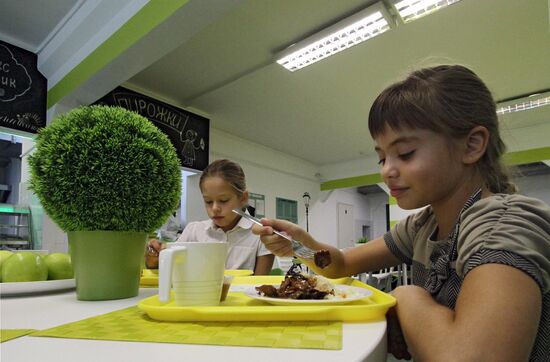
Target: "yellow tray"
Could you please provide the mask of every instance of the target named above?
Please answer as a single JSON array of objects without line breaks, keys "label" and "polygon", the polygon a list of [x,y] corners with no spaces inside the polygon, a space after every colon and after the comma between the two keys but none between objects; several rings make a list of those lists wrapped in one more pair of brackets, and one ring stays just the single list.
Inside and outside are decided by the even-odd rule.
[{"label": "yellow tray", "polygon": [[252,271],[254,270],[240,269],[232,269],[230,270],[225,270],[225,275],[230,275],[235,277],[239,277],[252,276],[254,272]]},{"label": "yellow tray", "polygon": [[140,280],[140,285],[145,286],[158,286],[158,269],[143,269],[142,272]]},{"label": "yellow tray", "polygon": [[[140,285],[145,286],[158,286],[158,269],[143,269],[142,274],[140,280]],[[253,270],[237,269],[233,270],[225,270],[225,275],[231,275],[236,277],[245,276],[249,276],[253,275]]]},{"label": "yellow tray", "polygon": [[[241,292],[230,292],[225,301],[218,306],[207,306],[186,307],[176,306],[172,299],[169,303],[161,303],[158,299],[158,295],[145,298],[138,303],[138,307],[146,313],[151,318],[156,320],[173,322],[178,321],[184,322],[199,321],[367,321],[383,319],[388,309],[395,305],[396,301],[394,297],[379,290],[351,278],[332,279],[333,284],[343,284],[370,289],[373,293],[369,298],[351,302],[347,304],[327,305],[292,305],[286,306],[272,305],[262,301],[256,300]],[[248,277],[235,277],[231,285],[244,284],[254,285],[271,284],[278,284],[283,280],[284,276],[248,276]]]}]

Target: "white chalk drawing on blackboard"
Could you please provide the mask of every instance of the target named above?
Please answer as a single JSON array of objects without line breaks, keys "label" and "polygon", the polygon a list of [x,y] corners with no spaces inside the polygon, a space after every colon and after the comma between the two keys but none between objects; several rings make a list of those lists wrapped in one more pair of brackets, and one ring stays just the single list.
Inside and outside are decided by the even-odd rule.
[{"label": "white chalk drawing on blackboard", "polygon": [[[19,63],[8,47],[0,44],[0,102],[6,102],[13,101],[18,97],[22,96],[30,90],[32,85],[32,79],[24,65]],[[19,75],[19,72],[24,72],[24,74]]]},{"label": "white chalk drawing on blackboard", "polygon": [[40,116],[36,113],[32,113],[28,112],[21,114],[17,114],[17,119],[19,123],[21,123],[25,124],[34,130],[37,129],[42,124]]},{"label": "white chalk drawing on blackboard", "polygon": [[168,128],[177,132],[181,142],[181,153],[183,165],[193,167],[196,159],[196,151],[204,151],[206,147],[206,143],[202,137],[197,139],[199,135],[197,131],[188,127],[190,116],[182,113],[169,105],[160,103],[154,100],[152,101],[142,98],[144,96],[132,92],[120,91],[115,90],[112,94],[114,103],[119,106],[136,112],[147,118],[153,122]]},{"label": "white chalk drawing on blackboard", "polygon": [[190,166],[194,164],[196,158],[195,155],[195,151],[200,149],[201,150],[205,150],[205,143],[203,138],[201,137],[197,146],[195,144],[197,140],[198,133],[192,129],[188,129],[185,133],[185,139],[183,139],[183,132],[180,133],[180,136],[183,143],[182,152],[183,161],[184,165],[188,165]]}]

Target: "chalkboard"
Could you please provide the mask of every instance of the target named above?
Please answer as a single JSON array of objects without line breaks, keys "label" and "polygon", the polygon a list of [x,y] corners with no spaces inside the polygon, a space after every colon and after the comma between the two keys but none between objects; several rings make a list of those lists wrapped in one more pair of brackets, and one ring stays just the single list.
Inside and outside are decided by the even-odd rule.
[{"label": "chalkboard", "polygon": [[4,127],[30,133],[37,133],[40,128],[46,127],[46,114],[47,80],[37,69],[37,55],[33,53],[7,43],[0,40],[0,127]]},{"label": "chalkboard", "polygon": [[178,108],[125,88],[118,87],[94,103],[115,106],[119,106],[133,111],[147,118],[156,126],[167,135],[176,149],[182,166],[190,169],[202,171],[209,164],[209,119]]}]

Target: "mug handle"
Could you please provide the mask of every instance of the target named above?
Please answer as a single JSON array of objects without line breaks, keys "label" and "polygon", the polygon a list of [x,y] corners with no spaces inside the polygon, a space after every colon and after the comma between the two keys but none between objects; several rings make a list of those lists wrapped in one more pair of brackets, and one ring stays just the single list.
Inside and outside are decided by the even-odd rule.
[{"label": "mug handle", "polygon": [[164,303],[169,302],[170,298],[170,292],[172,284],[172,272],[174,263],[174,259],[177,255],[182,253],[187,254],[187,248],[184,246],[179,246],[165,249],[160,252],[159,257],[159,301]]}]

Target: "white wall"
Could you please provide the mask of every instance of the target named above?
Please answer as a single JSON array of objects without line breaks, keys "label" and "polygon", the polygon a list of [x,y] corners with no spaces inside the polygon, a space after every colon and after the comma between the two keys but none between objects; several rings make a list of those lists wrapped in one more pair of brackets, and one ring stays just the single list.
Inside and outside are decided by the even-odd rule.
[{"label": "white wall", "polygon": [[[346,189],[347,195],[336,189],[333,193],[334,197],[330,198],[328,202],[324,205],[319,205],[318,212],[319,221],[324,225],[323,231],[328,235],[332,235],[337,232],[337,225],[328,218],[322,215],[330,215],[331,218],[336,217],[336,203],[341,202],[352,203],[356,206],[358,202],[363,207],[367,209],[368,220],[371,221],[372,237],[375,238],[383,235],[386,231],[386,205],[388,202],[388,195],[384,193],[379,193],[369,194],[365,196],[358,194],[355,197],[355,201],[349,199],[349,195],[353,196],[354,189]],[[539,199],[550,205],[550,175],[539,175],[535,176],[523,177],[513,179],[519,189],[520,194]],[[390,215],[390,220],[397,220],[402,218],[411,213],[417,212],[421,209],[413,210],[402,210],[396,213],[397,205],[392,205],[395,215]],[[356,220],[362,216],[356,215]],[[356,230],[356,233],[360,232],[360,230]]]},{"label": "white wall", "polygon": [[344,178],[378,173],[380,169],[378,156],[374,155],[365,158],[351,161],[325,165],[319,168],[319,173],[324,182],[325,181]]},{"label": "white wall", "polygon": [[[352,205],[354,210],[354,220],[370,220],[370,212],[368,208],[368,203],[365,196],[352,189],[339,189],[328,193],[328,198],[316,199],[312,204],[310,215],[310,233],[318,240],[336,246],[338,245],[338,203],[343,203]],[[357,240],[361,236],[360,232],[356,225],[355,235]]]},{"label": "white wall", "polygon": [[[297,201],[298,209],[298,223],[305,227],[305,208],[302,197],[304,192],[308,192],[311,196],[310,217],[310,227],[311,225],[311,209],[320,194],[320,181],[314,177],[317,169],[315,165],[305,161],[268,148],[259,144],[253,143],[216,129],[211,129],[210,140],[210,161],[226,158],[239,163],[245,172],[248,192],[265,195],[265,217],[275,217],[276,211],[276,198],[279,197]],[[203,220],[207,217],[198,185],[200,174],[188,178],[187,190],[185,190],[188,202],[187,211],[187,221]]]},{"label": "white wall", "polygon": [[519,193],[527,196],[537,198],[543,201],[550,206],[550,175],[539,175],[537,176],[523,177],[515,179],[514,180],[519,189]]},{"label": "white wall", "polygon": [[[337,202],[354,205],[355,234],[358,239],[361,235],[360,227],[365,220],[371,222],[372,237],[381,236],[386,230],[386,204],[389,198],[383,193],[364,195],[357,193],[355,189],[344,189],[328,191],[320,191],[320,178],[318,174],[321,169],[308,162],[242,139],[219,130],[211,129],[211,149],[210,160],[228,158],[241,164],[246,174],[248,191],[265,195],[266,217],[274,217],[276,212],[275,197],[280,197],[298,201],[298,223],[305,228],[305,208],[302,197],[304,192],[311,194],[311,202],[309,214],[309,228],[312,235],[319,240],[337,246]],[[187,188],[183,191],[187,194],[187,221],[203,220],[207,218],[198,186],[199,174],[188,178]],[[517,182],[523,194],[541,199],[550,205],[550,177],[546,175],[519,179]],[[43,226],[42,248],[53,251],[66,251],[66,235],[45,215]],[[360,160],[337,166],[333,164],[333,169],[338,169],[343,172],[365,167],[370,164],[369,160]],[[27,167],[23,166],[22,183],[29,181]],[[376,166],[372,166],[371,171],[374,174]]]},{"label": "white wall", "polygon": [[375,238],[381,236],[386,233],[387,229],[386,208],[387,203],[388,205],[388,195],[384,193],[375,193],[377,194],[367,195],[368,204],[372,222],[372,237]]},{"label": "white wall", "polygon": [[[308,177],[310,173],[298,172],[289,172],[287,166],[291,163],[298,168],[302,162],[303,169],[315,170],[312,165],[299,159],[294,159],[280,153],[224,133],[217,130],[212,130],[212,138],[221,138],[219,144],[213,146],[210,159],[228,158],[237,162],[242,166],[247,178],[248,191],[265,195],[266,217],[275,217],[275,198],[280,197],[298,201],[298,224],[305,228],[305,209],[302,196],[306,190],[311,196],[311,203],[309,213],[309,230],[316,239],[337,246],[337,204],[340,202],[353,205],[356,229],[355,233],[357,240],[361,235],[361,226],[365,220],[370,223],[373,237],[382,236],[386,231],[386,205],[389,197],[384,193],[364,195],[357,193],[355,189],[344,189],[328,191],[320,191],[320,182]],[[516,181],[522,194],[541,199],[550,205],[550,175],[523,177]],[[187,196],[187,221],[203,220],[207,218],[198,184],[200,174],[188,178],[187,186],[185,192]],[[53,251],[66,251],[66,235],[46,216],[44,222],[44,231],[41,248]],[[250,161],[250,152],[242,153],[243,147],[252,153],[254,160]]]}]

